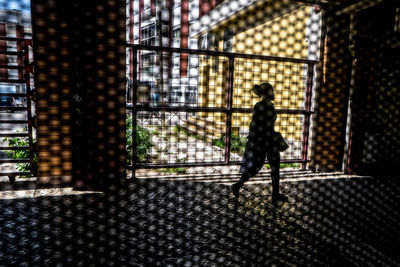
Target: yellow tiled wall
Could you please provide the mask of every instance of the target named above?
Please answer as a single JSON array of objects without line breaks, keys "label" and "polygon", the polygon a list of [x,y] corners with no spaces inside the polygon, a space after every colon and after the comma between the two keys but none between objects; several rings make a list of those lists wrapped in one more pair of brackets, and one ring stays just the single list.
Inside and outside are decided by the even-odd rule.
[{"label": "yellow tiled wall", "polygon": [[[226,28],[234,28],[232,52],[292,58],[307,58],[308,46],[306,39],[306,24],[310,17],[310,7],[303,6],[284,15],[266,22],[254,21],[251,16],[240,17],[226,26],[212,31],[217,39],[218,50],[223,51],[223,36]],[[268,82],[275,87],[275,109],[299,109],[304,108],[306,68],[304,64],[250,59],[235,58],[233,108],[252,108],[259,99],[249,91],[256,84]],[[201,106],[212,107],[226,107],[227,77],[228,62],[226,57],[217,59],[213,58],[202,59],[201,64],[199,98]],[[285,137],[294,141],[301,141],[302,136],[298,134],[302,123],[299,115],[292,115],[288,121],[284,120],[279,115],[276,124],[276,130],[281,130]],[[240,117],[235,115],[232,122],[236,126],[247,128],[250,122],[251,116]],[[245,30],[240,29],[241,25],[247,25]]]}]

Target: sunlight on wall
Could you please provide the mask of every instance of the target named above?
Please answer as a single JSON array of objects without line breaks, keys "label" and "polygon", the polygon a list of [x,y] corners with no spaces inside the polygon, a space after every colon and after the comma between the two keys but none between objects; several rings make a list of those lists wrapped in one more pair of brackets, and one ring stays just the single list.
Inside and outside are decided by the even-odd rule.
[{"label": "sunlight on wall", "polygon": [[[268,82],[275,88],[275,109],[304,109],[307,67],[304,63],[283,62],[267,60],[236,58],[234,64],[234,81],[233,108],[252,108],[260,99],[250,93],[250,89],[256,84]],[[243,23],[248,29],[233,34],[232,52],[292,58],[307,58],[309,49],[306,37],[306,27],[311,15],[311,7],[303,6],[282,16],[261,24],[260,21],[252,19],[251,16],[246,17],[247,21],[233,21],[229,25],[236,28]],[[224,107],[226,102],[228,71],[228,58],[203,57],[201,63],[199,97],[201,106],[208,107]],[[290,115],[289,121],[283,120],[279,114],[275,129],[281,131],[286,138],[293,141],[300,142],[302,137],[302,119],[300,115]],[[238,127],[240,133],[247,133],[251,116],[236,117],[233,118],[233,124]],[[213,29],[213,33],[216,37],[218,50],[224,50],[224,33],[229,26]],[[205,116],[201,112],[199,116]]]}]

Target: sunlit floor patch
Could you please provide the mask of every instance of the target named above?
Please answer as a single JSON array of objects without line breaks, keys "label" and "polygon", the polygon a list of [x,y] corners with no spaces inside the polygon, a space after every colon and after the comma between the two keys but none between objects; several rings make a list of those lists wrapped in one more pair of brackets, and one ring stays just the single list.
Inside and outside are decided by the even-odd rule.
[{"label": "sunlit floor patch", "polygon": [[[202,182],[207,183],[230,184],[236,181],[240,178],[240,172],[231,170],[231,172],[226,172],[220,171],[220,172],[197,174],[198,173],[176,174],[166,174],[162,175],[155,172],[147,173],[147,175],[142,175],[136,178],[143,179],[158,179],[165,180],[188,181]],[[304,171],[297,169],[285,169],[281,171],[281,183],[304,181],[318,180],[341,179],[351,179],[358,178],[356,179],[364,178],[362,179],[372,178],[371,176],[349,175],[342,172],[318,172]],[[264,170],[257,175],[246,182],[246,185],[271,183],[270,170]]]},{"label": "sunlit floor patch", "polygon": [[62,196],[75,195],[88,194],[99,193],[101,192],[89,191],[77,191],[72,189],[74,188],[70,187],[68,188],[61,188],[39,189],[18,190],[14,190],[0,191],[0,199],[15,199],[30,198],[41,197]]}]

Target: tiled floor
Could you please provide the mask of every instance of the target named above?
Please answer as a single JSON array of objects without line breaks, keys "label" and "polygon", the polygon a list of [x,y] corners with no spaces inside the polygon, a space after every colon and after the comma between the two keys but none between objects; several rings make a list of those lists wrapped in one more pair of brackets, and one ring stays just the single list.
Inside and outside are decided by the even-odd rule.
[{"label": "tiled floor", "polygon": [[238,177],[220,177],[209,175],[202,178],[189,176],[137,179],[115,194],[88,192],[81,194],[70,189],[41,191],[34,188],[36,195],[27,197],[4,198],[0,200],[1,211],[0,218],[0,266],[13,265],[27,266],[42,265],[54,266],[58,264],[84,266],[269,266],[399,266],[400,231],[398,227],[400,199],[400,183],[392,179],[346,176],[339,173],[319,174],[282,171],[282,192],[289,196],[289,202],[272,205],[270,201],[270,184],[267,172],[254,179],[252,183],[246,184],[238,201],[233,198],[228,185]]}]

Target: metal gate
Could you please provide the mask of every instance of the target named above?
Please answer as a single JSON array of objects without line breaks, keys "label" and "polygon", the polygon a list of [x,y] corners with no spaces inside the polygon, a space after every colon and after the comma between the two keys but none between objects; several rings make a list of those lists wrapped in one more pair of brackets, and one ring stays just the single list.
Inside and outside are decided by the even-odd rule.
[{"label": "metal gate", "polygon": [[[33,71],[31,61],[32,56],[30,48],[33,40],[16,37],[0,36],[0,96],[1,100],[0,113],[0,157],[0,176],[8,176],[11,182],[15,181],[15,176],[30,176],[35,174],[35,153],[34,144],[33,121],[32,116],[34,112],[33,97],[33,92],[31,87],[32,75]],[[23,26],[20,30],[17,26],[17,36],[23,36]]]},{"label": "metal gate", "polygon": [[281,132],[291,147],[282,154],[282,163],[300,163],[304,170],[309,159],[308,155],[311,117],[313,113],[312,108],[312,98],[314,71],[316,61],[309,60],[223,52],[135,45],[128,45],[131,56],[130,65],[137,67],[132,67],[127,96],[128,106],[128,133],[127,148],[130,159],[130,167],[134,170],[144,168],[157,168],[232,165],[240,164],[242,157],[254,105],[259,99],[249,92],[256,83],[269,82],[275,87],[275,107],[278,114],[274,129]]}]

